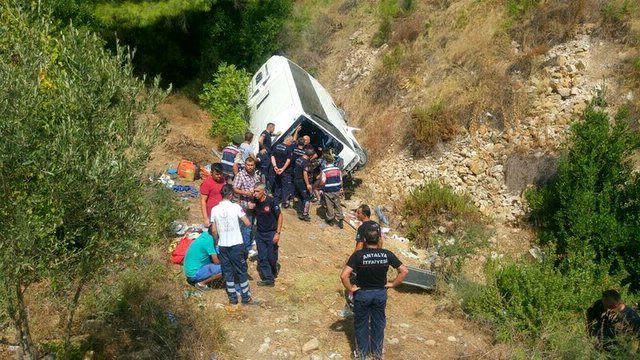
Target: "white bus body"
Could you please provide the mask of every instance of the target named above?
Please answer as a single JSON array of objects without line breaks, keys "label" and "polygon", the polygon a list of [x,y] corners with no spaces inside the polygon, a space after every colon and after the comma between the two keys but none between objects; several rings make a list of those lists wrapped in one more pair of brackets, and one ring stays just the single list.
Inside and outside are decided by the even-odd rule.
[{"label": "white bus body", "polygon": [[248,103],[250,111],[250,120],[249,129],[255,134],[253,145],[256,149],[260,134],[265,130],[268,123],[275,123],[275,133],[281,134],[273,139],[273,144],[283,141],[285,137],[292,134],[298,125],[303,125],[299,135],[311,135],[313,145],[324,149],[331,148],[341,161],[342,171],[351,172],[363,166],[367,160],[366,152],[359,144],[353,134],[354,128],[348,127],[340,109],[336,106],[328,92],[318,81],[297,65],[286,58],[281,56],[272,56],[254,75],[248,88]]}]

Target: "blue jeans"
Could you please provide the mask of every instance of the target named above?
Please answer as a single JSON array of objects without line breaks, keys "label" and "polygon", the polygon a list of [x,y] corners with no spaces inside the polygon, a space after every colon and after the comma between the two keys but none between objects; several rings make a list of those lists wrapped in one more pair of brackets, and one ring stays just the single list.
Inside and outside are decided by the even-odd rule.
[{"label": "blue jeans", "polygon": [[252,237],[253,229],[254,217],[251,215],[247,214],[247,216],[251,224],[252,225],[246,226],[241,221],[240,226],[240,228],[242,235],[244,246],[245,252],[247,253],[251,250],[253,243],[253,235]]},{"label": "blue jeans", "polygon": [[210,263],[205,265],[198,270],[196,274],[192,277],[187,277],[187,281],[192,284],[206,280],[218,274],[220,274],[221,270],[221,266],[218,264]]},{"label": "blue jeans", "polygon": [[274,230],[269,232],[257,232],[256,237],[256,244],[258,252],[258,264],[260,271],[261,280],[273,282],[277,274],[278,252],[278,245],[273,243],[273,238],[275,234]]},{"label": "blue jeans", "polygon": [[249,301],[251,298],[247,273],[247,264],[245,256],[244,244],[240,244],[229,247],[219,246],[219,257],[228,296],[231,304],[238,304],[238,296],[236,288],[236,280],[240,286],[240,295],[243,302]]},{"label": "blue jeans", "polygon": [[359,290],[354,295],[354,324],[356,348],[358,359],[364,359],[370,354],[376,357],[381,357],[383,349],[384,330],[386,325],[386,318],[385,311],[387,299],[387,289],[372,289],[370,290]]}]

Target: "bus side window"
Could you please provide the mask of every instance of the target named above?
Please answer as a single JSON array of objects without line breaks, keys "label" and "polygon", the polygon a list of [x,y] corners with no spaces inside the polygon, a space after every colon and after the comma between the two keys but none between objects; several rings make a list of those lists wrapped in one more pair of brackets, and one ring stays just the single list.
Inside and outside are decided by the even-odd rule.
[{"label": "bus side window", "polygon": [[255,85],[259,85],[259,84],[263,77],[263,73],[262,72],[258,72],[256,75],[255,80]]}]

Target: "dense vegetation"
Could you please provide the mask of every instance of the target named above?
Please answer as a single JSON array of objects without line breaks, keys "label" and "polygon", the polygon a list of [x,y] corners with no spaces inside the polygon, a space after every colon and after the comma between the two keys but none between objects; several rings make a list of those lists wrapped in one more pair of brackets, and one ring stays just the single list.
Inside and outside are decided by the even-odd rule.
[{"label": "dense vegetation", "polygon": [[[629,121],[625,110],[619,114],[612,125],[606,112],[589,107],[584,114],[584,121],[573,125],[569,149],[559,162],[557,175],[551,183],[530,193],[531,219],[539,228],[539,242],[546,255],[538,262],[493,263],[488,266],[486,286],[464,284],[461,291],[465,309],[477,318],[489,322],[495,327],[498,338],[504,341],[516,340],[525,344],[527,357],[580,358],[599,357],[584,330],[584,310],[608,288],[616,288],[625,293],[627,303],[632,304],[636,296],[627,290],[637,291],[639,259],[638,207],[640,203],[639,178],[633,171],[630,155],[638,148],[638,135],[628,129]],[[632,358],[624,342],[615,357]]]},{"label": "dense vegetation", "polygon": [[108,2],[93,0],[45,0],[44,3],[51,6],[55,15],[63,21],[72,21],[76,24],[88,27],[106,39],[110,48],[114,49],[117,43],[128,45],[136,49],[136,55],[133,60],[137,74],[161,75],[165,82],[180,86],[210,78],[220,63],[225,62],[253,70],[271,55],[283,47],[279,37],[292,7],[292,0],[250,1],[218,0],[159,0],[149,1],[119,0]]},{"label": "dense vegetation", "polygon": [[134,77],[129,53],[118,47],[114,56],[104,49],[104,43],[91,33],[68,26],[58,28],[50,18],[16,0],[0,4],[0,111],[3,115],[0,125],[0,181],[3,200],[0,204],[0,248],[0,302],[2,312],[10,318],[26,358],[38,358],[29,329],[30,318],[25,303],[25,294],[33,284],[45,282],[51,284],[51,296],[60,298],[67,304],[66,339],[68,343],[75,310],[82,290],[91,283],[98,280],[102,268],[116,259],[125,259],[146,246],[147,240],[159,234],[142,183],[142,173],[162,124],[152,113],[165,94],[156,85],[146,86],[143,81]]}]

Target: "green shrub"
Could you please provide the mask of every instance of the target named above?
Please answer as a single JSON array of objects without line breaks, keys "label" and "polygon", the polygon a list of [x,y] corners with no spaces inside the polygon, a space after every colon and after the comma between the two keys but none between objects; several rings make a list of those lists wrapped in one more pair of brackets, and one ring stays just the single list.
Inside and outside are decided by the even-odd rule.
[{"label": "green shrub", "polygon": [[[539,241],[544,246],[546,255],[538,262],[521,261],[504,264],[490,263],[486,270],[486,285],[461,284],[458,294],[463,298],[462,307],[473,317],[492,325],[499,340],[520,343],[527,358],[605,358],[596,352],[584,329],[584,313],[593,301],[599,299],[602,291],[609,288],[621,288],[628,305],[639,297],[625,289],[637,290],[640,265],[637,256],[640,246],[637,241],[640,198],[640,184],[630,161],[630,156],[638,146],[638,135],[628,130],[628,112],[621,112],[612,125],[607,114],[591,106],[585,111],[584,122],[573,125],[569,148],[559,161],[557,177],[548,185],[527,193],[533,223],[539,227]],[[614,358],[630,358],[629,342],[621,341],[615,352]]]},{"label": "green shrub", "polygon": [[147,208],[149,213],[153,232],[153,239],[168,237],[173,235],[170,225],[173,221],[186,218],[187,212],[187,208],[182,205],[173,191],[160,184],[156,183],[148,187],[146,195]]},{"label": "green shrub", "polygon": [[405,199],[403,215],[408,221],[406,236],[416,245],[423,248],[434,246],[438,249],[439,254],[444,260],[442,271],[448,276],[457,274],[468,257],[473,254],[481,247],[485,246],[489,234],[485,226],[485,220],[468,196],[455,194],[452,189],[431,181],[416,189]]},{"label": "green shrub", "polygon": [[634,71],[639,75],[640,75],[640,57],[637,57],[632,60],[632,66]]},{"label": "green shrub", "polygon": [[405,55],[405,49],[401,46],[397,46],[390,51],[385,54],[382,60],[383,65],[386,71],[391,71],[397,70],[400,66]]},{"label": "green shrub", "polygon": [[582,262],[580,267],[570,268],[563,271],[556,267],[556,257],[549,256],[540,262],[531,262],[509,263],[502,265],[492,262],[487,265],[486,274],[486,285],[465,284],[458,293],[462,298],[462,308],[476,319],[485,321],[492,325],[499,341],[508,342],[516,340],[531,346],[545,336],[555,332],[554,327],[565,324],[580,324],[584,330],[584,318],[583,313],[593,301],[597,300],[603,290],[616,286],[618,279],[608,276],[606,267],[587,261]]},{"label": "green shrub", "polygon": [[391,33],[393,20],[398,17],[408,15],[415,7],[414,1],[408,0],[380,0],[378,6],[378,10],[377,12],[380,22],[378,29],[372,38],[371,45],[377,48],[386,43],[389,39]]},{"label": "green shrub", "polygon": [[507,14],[511,17],[515,19],[519,19],[526,14],[531,10],[538,6],[541,0],[507,0],[506,5],[507,10]]},{"label": "green shrub", "polygon": [[115,49],[117,43],[124,44],[136,49],[137,54],[133,61],[138,74],[162,75],[163,80],[181,87],[193,82],[200,84],[210,77],[219,64],[226,62],[253,70],[263,63],[267,58],[282,49],[283,45],[280,35],[291,12],[293,0],[246,1],[184,0],[114,0],[110,1],[92,0],[42,0],[43,8],[52,10],[53,14],[63,21],[89,27],[104,37],[109,47]]},{"label": "green shrub", "polygon": [[429,150],[439,143],[453,140],[458,133],[458,127],[456,123],[456,116],[450,109],[446,108],[442,101],[438,101],[428,107],[419,107],[414,110],[412,117],[414,124],[411,131],[413,140],[418,144],[414,147]]},{"label": "green shrub", "polygon": [[199,97],[201,105],[204,108],[213,116],[214,120],[210,129],[211,134],[215,136],[221,136],[228,141],[235,135],[243,135],[247,128],[248,109],[247,108],[247,88],[251,78],[249,74],[243,69],[239,69],[234,65],[228,65],[223,63],[219,67],[211,82],[204,85],[203,90]]},{"label": "green shrub", "polygon": [[633,2],[629,0],[614,0],[612,1],[605,1],[602,10],[602,14],[604,22],[613,25],[619,25],[625,22],[627,17],[630,15],[633,6]]},{"label": "green shrub", "polygon": [[617,274],[628,273],[627,282],[637,289],[640,284],[640,261],[635,255],[640,249],[637,235],[640,228],[640,219],[637,215],[640,211],[640,181],[629,158],[640,144],[638,135],[627,128],[630,120],[618,115],[614,125],[610,124],[609,115],[590,106],[584,113],[584,121],[573,126],[569,150],[559,161],[557,177],[547,186],[528,194],[531,208],[531,218],[540,229],[540,243],[553,245],[558,255],[566,259],[583,257],[598,263],[609,264],[611,273]]},{"label": "green shrub", "polygon": [[382,19],[378,28],[378,29],[372,38],[371,45],[377,48],[384,44],[388,41],[391,30],[391,19]]}]

